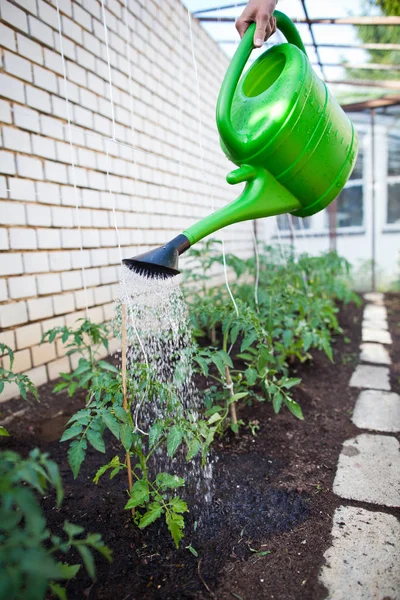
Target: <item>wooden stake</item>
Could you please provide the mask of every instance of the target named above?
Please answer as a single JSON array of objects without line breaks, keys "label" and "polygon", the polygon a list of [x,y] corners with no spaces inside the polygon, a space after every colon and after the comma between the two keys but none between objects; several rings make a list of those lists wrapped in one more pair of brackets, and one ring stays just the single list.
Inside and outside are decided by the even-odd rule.
[{"label": "wooden stake", "polygon": [[[225,371],[226,381],[227,387],[229,390],[230,397],[234,396],[233,385],[230,374],[229,366],[225,366]],[[230,405],[230,413],[231,419],[233,424],[237,424],[237,420],[236,405],[233,401]]]},{"label": "wooden stake", "polygon": [[[126,325],[127,315],[126,306],[123,302],[122,307],[122,373],[123,395],[123,407],[126,412],[128,412],[127,387],[126,381],[127,373],[127,338]],[[131,492],[133,483],[132,482],[132,477],[131,460],[129,450],[126,453],[126,461],[128,473],[128,484],[129,492]],[[132,517],[135,513],[135,508],[132,508]]]}]

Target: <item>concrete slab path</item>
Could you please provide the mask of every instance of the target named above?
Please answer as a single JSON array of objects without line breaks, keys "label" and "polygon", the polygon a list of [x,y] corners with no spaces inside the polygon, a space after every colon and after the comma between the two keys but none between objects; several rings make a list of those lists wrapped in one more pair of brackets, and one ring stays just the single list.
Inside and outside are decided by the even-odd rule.
[{"label": "concrete slab path", "polygon": [[352,417],[353,422],[358,428],[391,433],[392,432],[400,432],[400,396],[396,393],[374,390],[363,390],[358,398]]},{"label": "concrete slab path", "polygon": [[386,367],[371,365],[358,365],[350,380],[349,385],[351,387],[384,390],[390,390],[389,373],[389,369]]}]

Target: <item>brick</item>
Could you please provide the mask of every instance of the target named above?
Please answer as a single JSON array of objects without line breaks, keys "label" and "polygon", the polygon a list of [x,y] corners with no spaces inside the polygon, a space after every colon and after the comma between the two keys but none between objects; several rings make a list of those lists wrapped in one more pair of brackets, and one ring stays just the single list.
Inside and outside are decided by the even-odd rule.
[{"label": "brick", "polygon": [[47,48],[44,48],[44,63],[46,68],[59,74],[59,75],[63,75],[63,71],[62,60],[61,54],[53,51]]},{"label": "brick", "polygon": [[[9,103],[3,100],[0,100],[0,121],[3,123],[11,123],[12,121],[12,117],[11,108]],[[0,35],[1,37],[1,32]]]},{"label": "brick", "polygon": [[57,79],[56,75],[47,69],[45,69],[37,65],[33,65],[33,72],[34,82],[37,87],[41,88],[54,93],[58,93]]},{"label": "brick", "polygon": [[80,45],[83,46],[83,33],[82,28],[78,25],[72,20],[67,17],[62,16],[62,29],[65,36],[70,38],[75,41]]},{"label": "brick", "polygon": [[[14,373],[20,373],[30,369],[32,365],[31,360],[30,351],[27,349],[21,350],[14,353],[14,357],[13,370]],[[10,369],[10,360],[8,356],[7,356],[2,359],[4,369]]]},{"label": "brick", "polygon": [[67,271],[71,269],[71,257],[69,252],[49,252],[50,269],[53,271]]},{"label": "brick", "polygon": [[103,320],[103,312],[102,307],[97,307],[93,308],[88,309],[88,318],[94,322],[97,323],[101,323]]},{"label": "brick", "polygon": [[10,28],[3,24],[0,24],[0,37],[2,46],[6,47],[13,51],[16,51],[16,47],[15,36],[14,31]]},{"label": "brick", "polygon": [[51,107],[50,96],[48,92],[33,87],[29,85],[26,85],[26,91],[27,103],[30,107],[36,108],[44,112],[51,113]]},{"label": "brick", "polygon": [[39,346],[32,347],[32,358],[34,366],[38,366],[44,364],[53,360],[57,358],[55,343],[48,344],[50,343],[44,343]]},{"label": "brick", "polygon": [[29,297],[36,296],[37,292],[35,277],[31,276],[21,276],[19,277],[12,277],[8,279],[8,285],[10,294],[10,298],[15,299],[27,298]]},{"label": "brick", "polygon": [[68,174],[66,166],[57,162],[45,160],[45,169],[46,179],[52,182],[63,183],[68,183]]},{"label": "brick", "polygon": [[[14,104],[14,121],[15,125],[23,129],[36,132],[40,131],[40,120],[38,112],[29,108],[16,106]],[[0,90],[1,88],[1,81],[0,83]],[[22,101],[25,102],[25,100]]]},{"label": "brick", "polygon": [[92,20],[91,15],[80,7],[75,2],[73,5],[73,15],[74,21],[89,31],[92,31]]},{"label": "brick", "polygon": [[28,24],[27,17],[26,13],[21,10],[6,0],[2,0],[0,4],[1,12],[1,16],[3,20],[12,25],[16,28],[25,32],[28,33]]},{"label": "brick", "polygon": [[[62,39],[64,57],[72,60],[76,62],[76,47],[75,43],[71,40],[63,36],[63,41]],[[54,46],[57,51],[61,53],[61,47],[59,35],[56,32],[55,37],[55,42]]]},{"label": "brick", "polygon": [[43,116],[41,118],[41,133],[46,136],[60,140],[64,140],[64,126],[62,122],[57,119],[51,117]]},{"label": "brick", "polygon": [[[0,333],[0,343],[4,344],[11,348],[12,350],[16,350],[14,332],[12,331],[8,331]],[[1,353],[0,351],[0,355],[1,357]]]},{"label": "brick", "polygon": [[27,133],[11,127],[3,126],[3,146],[8,149],[20,151],[26,153],[31,153],[30,135]]},{"label": "brick", "polygon": [[1,96],[5,97],[18,102],[25,103],[24,84],[20,81],[14,77],[9,76],[4,73],[0,73],[0,92]]},{"label": "brick", "polygon": [[0,302],[8,300],[8,295],[7,284],[5,279],[0,279]]},{"label": "brick", "polygon": [[37,135],[31,135],[32,143],[33,153],[39,156],[51,159],[56,159],[55,143],[52,139]]},{"label": "brick", "polygon": [[40,20],[32,16],[28,16],[30,33],[32,37],[40,41],[41,43],[54,48],[54,41],[53,32],[51,28]]},{"label": "brick", "polygon": [[13,249],[37,249],[37,240],[36,233],[33,229],[19,228],[10,228],[9,234],[10,236],[10,247]]},{"label": "brick", "polygon": [[67,61],[67,75],[68,79],[83,87],[87,87],[87,80],[86,73],[85,69],[81,67],[75,63],[71,61]]},{"label": "brick", "polygon": [[41,20],[49,25],[54,29],[58,30],[58,21],[57,10],[42,0],[38,0],[38,9],[39,15],[38,15]]},{"label": "brick", "polygon": [[113,283],[117,281],[118,281],[118,275],[117,268],[113,266],[109,267],[102,267],[100,270],[101,284]]},{"label": "brick", "polygon": [[61,273],[61,277],[62,287],[63,291],[81,289],[82,285],[82,275],[81,271],[69,271],[67,272]]},{"label": "brick", "polygon": [[[112,247],[118,244],[117,235],[115,229],[110,230],[109,228],[108,230],[100,231],[100,244],[102,247],[107,246],[105,247],[110,246]],[[96,224],[97,228],[99,225]]]},{"label": "brick", "polygon": [[5,70],[14,76],[20,79],[31,82],[33,78],[32,79],[32,74],[31,63],[27,60],[15,54],[5,51],[4,54],[4,62]]},{"label": "brick", "polygon": [[[47,272],[49,269],[49,264],[48,257],[47,253],[43,252],[35,252],[31,253],[24,253],[23,255],[24,273],[36,273]],[[22,273],[22,267],[20,271]]]},{"label": "brick", "polygon": [[43,249],[56,249],[61,248],[61,240],[60,231],[56,229],[52,228],[46,228],[48,229],[42,228],[44,229],[37,229],[38,244],[38,248]]},{"label": "brick", "polygon": [[82,235],[82,244],[84,248],[88,248],[99,247],[100,245],[100,240],[99,231],[95,230],[84,229],[81,231]]},{"label": "brick", "polygon": [[4,175],[0,175],[0,197],[5,198],[9,197],[8,196],[7,184],[7,180],[5,176]]},{"label": "brick", "polygon": [[29,377],[36,387],[38,387],[43,384],[47,382],[47,376],[46,367],[44,366],[40,366],[27,371],[25,374]]},{"label": "brick", "polygon": [[16,338],[17,348],[20,349],[28,348],[33,346],[39,344],[42,336],[42,332],[40,324],[36,323],[37,324],[30,324],[16,329]]},{"label": "brick", "polygon": [[47,368],[48,376],[49,380],[52,381],[60,377],[60,373],[70,373],[71,369],[69,358],[67,356],[58,359],[47,364]]},{"label": "brick", "polygon": [[74,209],[65,207],[52,207],[53,222],[53,226],[58,227],[73,227],[74,223]]},{"label": "brick", "polygon": [[77,309],[86,308],[86,306],[93,306],[94,302],[94,299],[93,290],[90,288],[85,291],[85,290],[76,291],[74,294],[76,307]]},{"label": "brick", "polygon": [[45,182],[37,182],[37,197],[39,202],[49,204],[60,204],[61,197],[59,185],[53,183]]},{"label": "brick", "polygon": [[[96,67],[96,63],[94,55],[89,52],[81,47],[77,47],[77,60],[79,64],[87,70],[95,71]],[[93,108],[93,105],[89,107]],[[97,99],[96,102],[97,105]]]},{"label": "brick", "polygon": [[39,205],[26,205],[27,217],[27,221],[28,225],[49,226],[51,225],[51,213],[50,208]]},{"label": "brick", "polygon": [[58,5],[61,13],[65,14],[69,16],[72,16],[72,4],[71,0],[58,0]]},{"label": "brick", "polygon": [[15,0],[16,4],[19,4],[24,10],[25,11],[29,12],[35,15],[37,15],[37,13],[36,0]]},{"label": "brick", "polygon": [[98,190],[105,190],[107,189],[106,178],[104,174],[97,172],[93,171],[89,171],[88,175],[89,183],[89,187]]},{"label": "brick", "polygon": [[107,265],[108,263],[108,254],[106,249],[101,249],[97,250],[91,250],[91,263],[93,267]]},{"label": "brick", "polygon": [[101,7],[100,3],[95,0],[83,0],[82,4],[85,9],[93,16],[96,17],[100,22],[102,18],[101,13]]},{"label": "brick", "polygon": [[29,319],[32,321],[51,317],[54,313],[53,308],[52,297],[46,297],[33,299],[27,301],[29,315]]},{"label": "brick", "polygon": [[92,268],[88,269],[85,269],[85,280],[88,287],[96,286],[100,284],[100,270],[97,268]]},{"label": "brick", "polygon": [[25,206],[21,203],[15,202],[0,202],[0,208],[1,220],[3,224],[12,225],[22,225],[26,224]]},{"label": "brick", "polygon": [[37,279],[38,291],[39,295],[43,295],[61,292],[61,279],[59,274],[45,274],[43,275],[38,275]]},{"label": "brick", "polygon": [[74,295],[71,293],[67,294],[58,295],[53,298],[54,309],[54,313],[57,315],[62,314],[66,314],[70,313],[75,310]]},{"label": "brick", "polygon": [[32,179],[43,179],[43,168],[41,160],[33,157],[23,156],[18,154],[16,158],[18,175]]},{"label": "brick", "polygon": [[3,228],[0,228],[0,250],[8,250],[9,248],[8,233],[7,229]]},{"label": "brick", "polygon": [[63,229],[61,232],[61,244],[63,248],[79,248],[81,244],[81,237],[78,229]]},{"label": "brick", "polygon": [[96,305],[103,304],[107,303],[111,301],[111,291],[109,286],[102,286],[95,288],[94,293],[95,303]]},{"label": "brick", "polygon": [[[14,158],[14,154],[10,152],[0,150],[0,158],[1,172],[4,174],[15,174],[16,170]],[[0,88],[1,86],[1,80],[0,82]]]},{"label": "brick", "polygon": [[80,166],[97,169],[96,168],[96,155],[93,151],[82,148],[78,148],[78,165]]},{"label": "brick", "polygon": [[89,110],[79,106],[75,105],[74,108],[74,121],[78,124],[89,129],[93,129],[93,113]]},{"label": "brick", "polygon": [[[34,202],[36,201],[35,182],[14,177],[9,179],[9,192],[11,200],[22,200]],[[14,203],[14,211],[15,209],[18,203]]]},{"label": "brick", "polygon": [[78,312],[71,313],[65,316],[65,321],[67,326],[76,325],[77,321],[82,318],[85,318],[85,311],[76,311]]},{"label": "brick", "polygon": [[2,328],[6,328],[28,322],[28,314],[27,309],[26,302],[22,301],[23,302],[17,302],[0,306],[0,325]]},{"label": "brick", "polygon": [[23,35],[17,33],[18,53],[23,56],[36,63],[43,64],[43,54],[41,45],[35,42]]},{"label": "brick", "polygon": [[[82,250],[77,251],[71,251],[72,267],[74,269],[81,269],[82,267],[86,268],[91,266],[90,257],[90,252],[86,250]],[[90,285],[92,284],[87,284]]]},{"label": "brick", "polygon": [[8,253],[6,260],[0,260],[0,275],[14,275],[21,274],[23,271],[22,255],[17,253]]}]

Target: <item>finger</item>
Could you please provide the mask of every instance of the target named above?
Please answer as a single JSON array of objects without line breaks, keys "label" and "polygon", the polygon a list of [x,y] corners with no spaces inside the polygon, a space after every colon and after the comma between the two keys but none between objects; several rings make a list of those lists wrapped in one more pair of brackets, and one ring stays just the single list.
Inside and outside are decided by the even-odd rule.
[{"label": "finger", "polygon": [[254,47],[261,47],[266,39],[266,30],[269,25],[269,16],[264,14],[260,15],[257,15],[256,22],[256,30],[254,36]]},{"label": "finger", "polygon": [[276,19],[275,17],[271,17],[271,31],[270,36],[272,36],[276,31],[277,30]]},{"label": "finger", "polygon": [[235,25],[237,30],[241,38],[242,38],[244,34],[248,28],[250,24],[251,23],[241,18],[235,23]]}]

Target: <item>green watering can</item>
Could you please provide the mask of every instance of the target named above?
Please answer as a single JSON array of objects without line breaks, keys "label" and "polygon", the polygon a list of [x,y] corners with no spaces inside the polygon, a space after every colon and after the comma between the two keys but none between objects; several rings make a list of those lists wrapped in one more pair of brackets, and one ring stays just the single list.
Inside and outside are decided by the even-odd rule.
[{"label": "green watering can", "polygon": [[253,48],[254,24],[250,25],[239,45],[230,64],[221,87],[216,110],[216,118],[223,152],[239,167],[226,176],[229,184],[247,183],[239,198],[196,223],[165,245],[123,262],[131,269],[149,276],[169,277],[178,274],[178,257],[189,247],[213,232],[233,223],[286,213],[301,217],[313,215],[323,209],[337,197],[351,174],[357,154],[358,140],[352,123],[329,92],[328,88],[313,71],[298,31],[290,19],[280,11],[274,11],[277,25],[289,42],[274,46],[263,53],[242,77],[243,71]]}]

